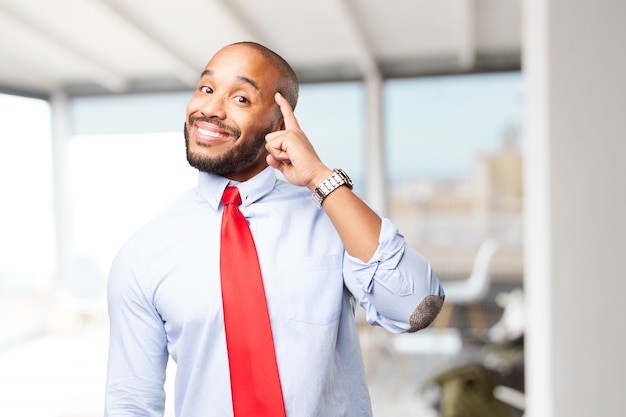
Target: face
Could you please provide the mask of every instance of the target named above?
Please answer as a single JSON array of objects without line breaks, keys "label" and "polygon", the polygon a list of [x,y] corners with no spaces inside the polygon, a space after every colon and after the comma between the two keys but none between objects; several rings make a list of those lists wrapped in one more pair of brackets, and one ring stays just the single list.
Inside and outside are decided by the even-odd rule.
[{"label": "face", "polygon": [[278,83],[278,73],[270,69],[262,56],[252,48],[244,45],[233,45],[225,48],[218,52],[205,67],[195,93],[187,107],[186,120],[184,131],[187,151],[187,159],[192,166],[202,171],[218,174],[238,181],[244,181],[255,175],[266,167],[265,135],[280,128],[282,123],[282,117],[274,98]]}]

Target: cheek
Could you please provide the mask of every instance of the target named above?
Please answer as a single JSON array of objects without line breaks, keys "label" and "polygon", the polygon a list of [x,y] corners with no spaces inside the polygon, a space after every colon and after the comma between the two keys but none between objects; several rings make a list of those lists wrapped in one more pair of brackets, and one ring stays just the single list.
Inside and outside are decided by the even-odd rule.
[{"label": "cheek", "polygon": [[198,110],[198,106],[199,100],[194,96],[188,103],[186,109],[186,114],[187,118]]},{"label": "cheek", "polygon": [[252,130],[256,132],[269,132],[280,129],[280,125],[279,122],[282,122],[282,114],[278,113],[278,114],[272,109],[266,108],[262,111],[257,112],[250,117],[246,121],[246,126],[248,131]]}]

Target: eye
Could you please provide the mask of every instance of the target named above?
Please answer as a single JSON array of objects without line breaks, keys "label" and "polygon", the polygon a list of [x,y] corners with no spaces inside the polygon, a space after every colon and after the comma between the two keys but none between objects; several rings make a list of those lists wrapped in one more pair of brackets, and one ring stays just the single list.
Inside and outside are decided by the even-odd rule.
[{"label": "eye", "polygon": [[199,89],[200,92],[207,94],[211,94],[213,91],[211,87],[205,86],[201,86]]},{"label": "eye", "polygon": [[250,102],[246,97],[242,96],[237,96],[233,99],[237,102],[241,104],[248,104]]}]

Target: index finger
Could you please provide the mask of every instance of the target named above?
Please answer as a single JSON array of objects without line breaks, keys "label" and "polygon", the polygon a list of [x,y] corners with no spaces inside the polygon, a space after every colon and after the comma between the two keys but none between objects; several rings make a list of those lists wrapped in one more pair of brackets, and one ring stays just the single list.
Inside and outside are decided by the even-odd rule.
[{"label": "index finger", "polygon": [[294,114],[291,106],[287,100],[278,92],[275,95],[275,100],[279,107],[283,116],[284,123],[285,125],[285,129],[300,129],[299,124]]}]

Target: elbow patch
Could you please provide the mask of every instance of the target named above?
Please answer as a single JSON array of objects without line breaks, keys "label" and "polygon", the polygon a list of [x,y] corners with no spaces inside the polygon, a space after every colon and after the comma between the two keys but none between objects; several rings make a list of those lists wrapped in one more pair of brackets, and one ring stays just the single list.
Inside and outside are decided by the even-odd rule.
[{"label": "elbow patch", "polygon": [[415,332],[425,328],[432,323],[441,310],[444,302],[445,296],[433,295],[431,294],[424,297],[414,310],[409,319],[410,328],[409,328],[408,332]]}]

